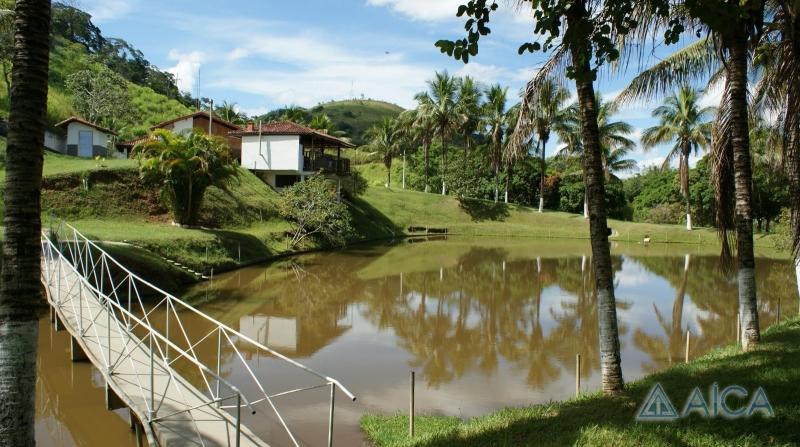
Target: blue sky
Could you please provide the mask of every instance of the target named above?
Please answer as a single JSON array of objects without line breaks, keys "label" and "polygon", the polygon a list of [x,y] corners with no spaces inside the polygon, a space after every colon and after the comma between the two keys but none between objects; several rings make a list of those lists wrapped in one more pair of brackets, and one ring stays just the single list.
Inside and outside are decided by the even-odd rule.
[{"label": "blue sky", "polygon": [[[498,83],[509,87],[512,94],[518,92],[544,59],[542,55],[517,55],[517,47],[530,37],[530,17],[504,3],[493,22],[491,36],[482,40],[480,54],[466,65],[443,56],[433,44],[437,39],[462,37],[464,21],[454,16],[460,0],[348,0],[244,1],[196,0],[192,1],[118,0],[79,0],[76,5],[88,11],[106,36],[120,37],[140,49],[151,62],[177,75],[180,89],[206,97],[234,102],[247,114],[258,114],[287,105],[313,106],[320,102],[363,96],[393,102],[405,107],[414,107],[413,94],[425,89],[425,83],[438,69],[474,77],[485,84]],[[634,138],[637,142],[641,130],[656,123],[649,116],[654,104],[637,104],[622,110],[617,116],[636,127]],[[634,73],[601,78],[596,87],[609,99],[622,89]],[[643,165],[660,164],[667,148],[658,148],[647,153],[638,152],[633,156]],[[718,92],[706,98],[712,105]],[[665,49],[656,55],[663,55],[673,49]]]}]

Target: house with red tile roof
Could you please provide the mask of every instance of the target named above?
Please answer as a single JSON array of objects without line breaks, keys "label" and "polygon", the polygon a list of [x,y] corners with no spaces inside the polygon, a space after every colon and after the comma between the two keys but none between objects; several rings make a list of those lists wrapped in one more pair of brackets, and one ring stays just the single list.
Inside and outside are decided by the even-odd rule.
[{"label": "house with red tile roof", "polygon": [[[161,129],[165,129],[170,130],[175,133],[187,132],[195,128],[201,129],[207,134],[213,135],[226,138],[229,146],[234,156],[238,159],[240,155],[241,141],[239,137],[228,135],[233,131],[241,130],[241,127],[233,123],[227,121],[214,114],[210,114],[206,111],[197,111],[192,113],[174,118],[152,126],[150,130]],[[124,151],[129,151],[137,144],[146,140],[149,136],[144,136],[136,139],[117,143],[117,149]]]},{"label": "house with red tile roof", "polygon": [[348,141],[302,125],[288,121],[273,121],[257,126],[253,123],[248,123],[246,128],[231,132],[229,136],[241,138],[241,165],[254,173],[267,183],[277,189],[289,186],[319,172],[330,175],[345,176],[350,174],[350,161],[341,157],[341,149],[356,147]]}]

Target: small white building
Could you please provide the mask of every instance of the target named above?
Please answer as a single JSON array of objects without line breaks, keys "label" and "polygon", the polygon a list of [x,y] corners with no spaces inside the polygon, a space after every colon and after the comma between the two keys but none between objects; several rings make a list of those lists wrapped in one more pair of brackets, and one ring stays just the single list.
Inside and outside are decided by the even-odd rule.
[{"label": "small white building", "polygon": [[341,148],[353,148],[353,144],[323,132],[287,121],[265,123],[258,128],[251,122],[242,130],[232,132],[228,135],[241,138],[241,165],[253,172],[274,188],[282,188],[293,184],[319,172],[344,176],[350,174],[350,160],[341,157]]},{"label": "small white building", "polygon": [[[115,132],[80,118],[73,116],[55,125],[56,128],[65,131],[65,141],[63,145],[55,140],[51,142],[53,147],[47,145],[48,136],[46,132],[46,147],[50,147],[68,155],[90,158],[98,156],[105,157],[114,155],[109,153],[109,146],[111,148],[112,138],[118,136]],[[56,138],[51,135],[51,139]],[[61,151],[57,148],[63,148]]]}]

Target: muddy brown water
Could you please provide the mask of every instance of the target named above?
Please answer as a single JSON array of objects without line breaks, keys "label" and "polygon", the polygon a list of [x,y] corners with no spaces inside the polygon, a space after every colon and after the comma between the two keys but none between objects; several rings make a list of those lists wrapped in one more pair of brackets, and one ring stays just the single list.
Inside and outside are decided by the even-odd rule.
[{"label": "muddy brown water", "polygon": [[[473,417],[501,408],[569,398],[575,393],[575,355],[582,354],[582,390],[591,391],[600,388],[598,330],[589,245],[583,242],[451,238],[446,240],[355,248],[340,252],[301,256],[276,264],[241,269],[188,289],[181,296],[196,303],[205,312],[246,335],[340,381],[359,397],[354,404],[338,394],[335,417],[335,446],[364,445],[357,421],[364,412],[391,413],[408,410],[408,371],[417,371],[416,404],[418,413]],[[615,244],[613,256],[624,377],[629,381],[683,360],[687,330],[691,332],[690,356],[694,357],[735,340],[737,304],[735,280],[720,271],[715,250],[696,246]],[[37,385],[37,441],[44,446],[84,446],[135,445],[124,411],[105,411],[101,376],[90,364],[69,362],[68,334],[54,331],[44,318],[40,325],[39,378]],[[761,258],[756,262],[761,326],[798,313],[798,290],[793,267],[789,261]],[[324,445],[327,434],[328,391],[323,388],[275,400],[282,414],[303,445]],[[245,362],[270,390],[283,390],[297,383],[298,373],[270,357],[245,351]],[[262,405],[256,415],[245,417],[245,423],[274,446],[290,445],[287,437],[269,410]],[[224,352],[222,374],[232,381],[243,380],[247,372],[232,352]],[[185,314],[182,321],[190,335],[203,336],[209,329],[208,323]],[[213,363],[215,349],[200,350],[199,355]]]}]

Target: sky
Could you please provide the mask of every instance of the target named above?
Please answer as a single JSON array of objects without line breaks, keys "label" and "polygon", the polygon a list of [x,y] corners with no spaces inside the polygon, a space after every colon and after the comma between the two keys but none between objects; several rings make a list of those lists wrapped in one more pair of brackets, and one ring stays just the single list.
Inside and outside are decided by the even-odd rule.
[{"label": "sky", "polygon": [[[532,22],[529,14],[512,8],[512,2],[504,2],[490,24],[492,34],[481,39],[480,53],[466,65],[442,54],[433,44],[438,40],[464,37],[463,20],[454,15],[462,0],[297,0],[293,1],[195,0],[78,0],[76,6],[89,12],[105,36],[122,38],[140,50],[151,63],[176,75],[180,89],[199,96],[236,103],[240,110],[252,116],[289,105],[309,107],[325,101],[364,97],[389,101],[406,108],[414,107],[413,95],[426,89],[426,80],[442,69],[457,75],[469,75],[486,85],[498,83],[509,88],[509,96],[514,98],[546,58],[541,54],[519,56],[517,52],[519,45],[531,39]],[[632,137],[638,143],[642,130],[657,123],[649,114],[658,103],[631,105],[621,110],[616,119],[628,121],[636,129]],[[628,73],[599,77],[596,87],[606,99],[612,99],[634,75],[638,64],[632,64]],[[643,166],[660,165],[668,148],[661,147],[645,152],[639,147],[632,156]],[[715,105],[720,92],[711,92],[704,100],[704,105]],[[662,57],[676,48],[658,50],[652,58]],[[558,142],[553,142],[551,152],[557,148]]]}]

